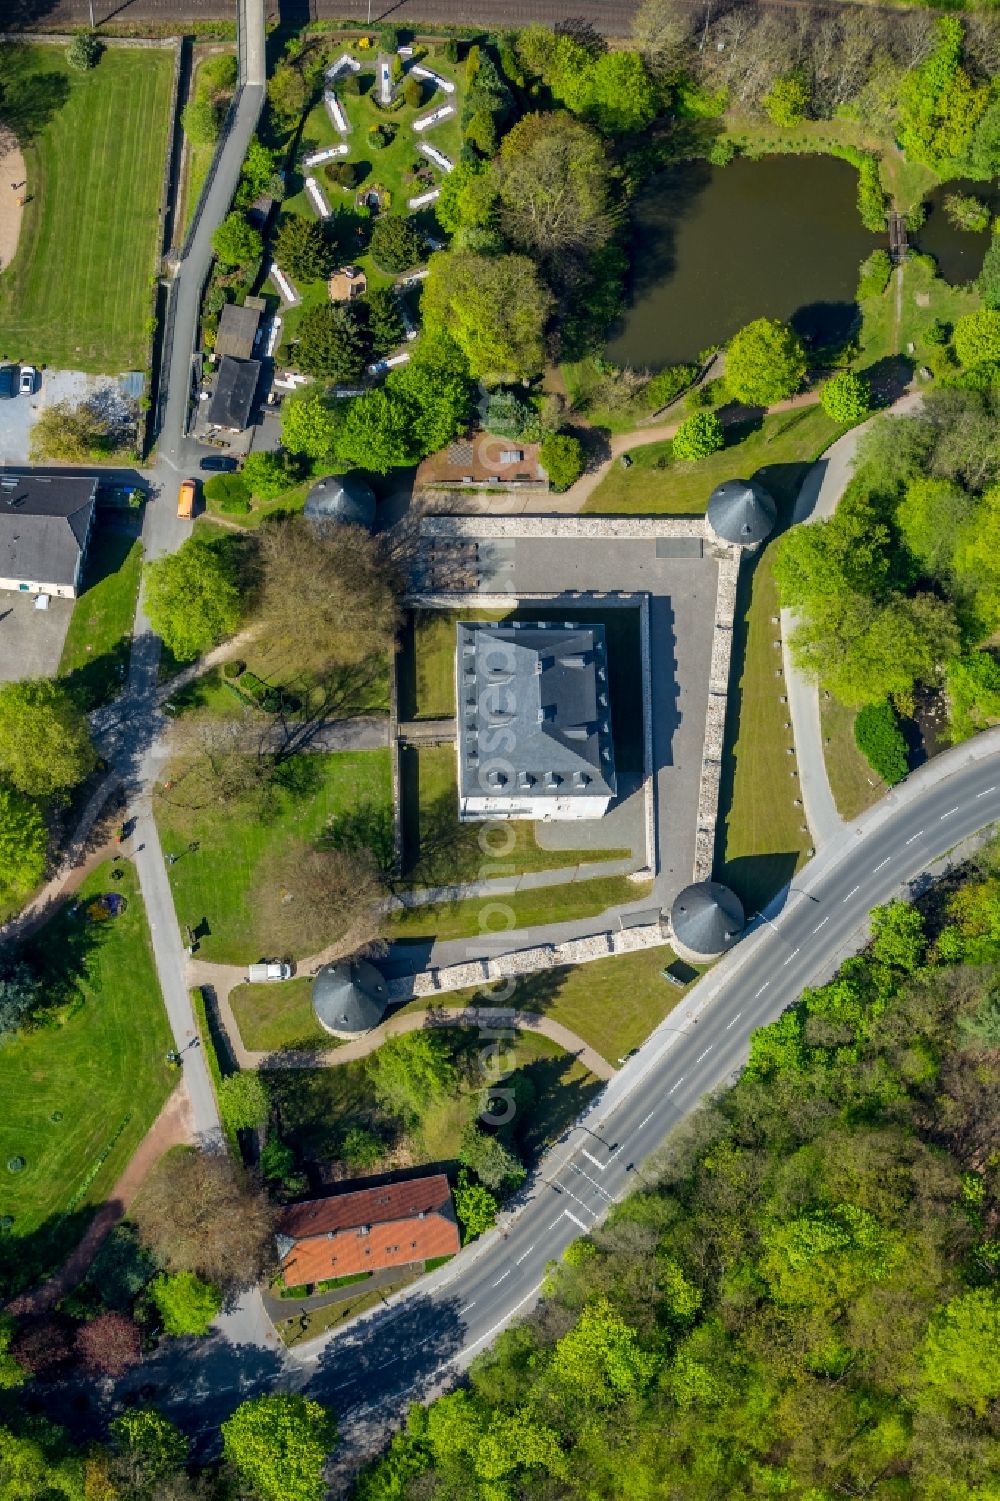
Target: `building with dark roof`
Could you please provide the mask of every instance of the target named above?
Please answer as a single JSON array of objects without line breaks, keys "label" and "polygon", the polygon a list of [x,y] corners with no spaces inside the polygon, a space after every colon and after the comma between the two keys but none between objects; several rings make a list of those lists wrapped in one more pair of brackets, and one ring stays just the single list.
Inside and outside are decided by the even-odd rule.
[{"label": "building with dark roof", "polygon": [[314,977],[311,996],[314,1013],[321,1026],[335,1036],[349,1038],[368,1032],[381,1022],[389,997],[387,984],[378,969],[368,961],[358,959],[333,962],[323,966]]},{"label": "building with dark roof", "polygon": [[75,598],[79,590],[88,542],[92,531],[98,485],[98,478],[63,475],[17,474],[0,470],[0,588],[21,592]]},{"label": "building with dark roof", "polygon": [[208,424],[236,432],[242,432],[248,427],[261,368],[260,362],[256,360],[240,360],[226,356],[220,363],[215,390],[210,403],[207,418]]},{"label": "building with dark roof", "polygon": [[443,1173],[291,1205],[280,1215],[276,1240],[286,1286],[300,1286],[332,1278],[403,1266],[454,1254],[460,1249],[460,1239],[447,1178]]},{"label": "building with dark roof", "polygon": [[718,882],[702,881],[685,887],[675,898],[670,913],[674,947],[682,957],[698,959],[717,956],[733,946],[743,931],[745,920],[742,904],[734,892]]},{"label": "building with dark roof", "polygon": [[603,624],[462,622],[457,627],[456,681],[459,812],[463,820],[493,818],[542,820],[602,817],[617,791],[610,713],[607,650]]},{"label": "building with dark roof", "polygon": [[304,505],[304,515],[314,520],[335,520],[344,524],[361,526],[370,531],[374,528],[376,513],[376,498],[370,486],[358,477],[330,475],[320,479],[311,489]]},{"label": "building with dark roof", "polygon": [[267,309],[264,299],[257,297],[247,297],[244,304],[226,303],[221,312],[214,353],[218,359],[228,357],[240,360],[252,360],[259,336],[262,313]]},{"label": "building with dark roof", "polygon": [[707,504],[707,520],[713,531],[722,541],[742,547],[754,547],[763,542],[773,529],[777,513],[776,504],[768,492],[755,481],[735,479],[721,483],[712,493]]}]

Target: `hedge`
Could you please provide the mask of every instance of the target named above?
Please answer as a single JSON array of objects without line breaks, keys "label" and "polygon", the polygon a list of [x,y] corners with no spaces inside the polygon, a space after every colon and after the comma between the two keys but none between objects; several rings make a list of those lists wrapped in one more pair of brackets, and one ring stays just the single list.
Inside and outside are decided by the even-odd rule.
[{"label": "hedge", "polygon": [[896,714],[890,703],[883,702],[863,707],[856,716],[854,730],[856,744],[878,776],[890,786],[907,776],[908,766],[906,743],[899,726]]},{"label": "hedge", "polygon": [[[190,993],[191,1001],[202,1044],[202,1050],[210,1078],[217,1106],[219,1101],[219,1090],[223,1077],[211,1027],[209,1023],[203,991],[201,987],[194,987]],[[243,1161],[236,1133],[227,1127],[220,1110],[223,1134],[237,1162]]]}]

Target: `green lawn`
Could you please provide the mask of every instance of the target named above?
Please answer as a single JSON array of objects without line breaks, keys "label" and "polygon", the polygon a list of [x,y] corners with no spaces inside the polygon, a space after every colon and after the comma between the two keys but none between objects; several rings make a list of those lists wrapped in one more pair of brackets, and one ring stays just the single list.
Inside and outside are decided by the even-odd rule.
[{"label": "green lawn", "polygon": [[88,710],[116,696],[121,691],[129,656],[133,620],[141,570],[142,544],[127,534],[100,520],[88,550],[82,593],[75,603],[59,667],[59,676],[65,678]]},{"label": "green lawn", "polygon": [[573,866],[585,861],[627,858],[632,854],[628,848],[563,850],[544,849],[537,842],[534,822],[513,821],[505,826],[513,842],[502,858],[484,851],[481,841],[482,823],[462,823],[458,817],[457,773],[454,745],[404,748],[401,760],[401,789],[403,813],[404,881],[408,887],[440,886],[532,871]]},{"label": "green lawn", "polygon": [[[388,810],[391,797],[389,750],[306,755],[290,758],[285,786],[276,788],[271,805],[264,813],[253,798],[223,807],[188,808],[177,800],[184,795],[183,779],[168,793],[160,784],[155,793],[155,810],[164,852],[180,856],[169,870],[178,920],[199,930],[200,956],[209,961],[237,964],[256,961],[262,956],[252,893],[255,874],[261,861],[290,838],[315,839],[331,820],[367,802]],[[171,766],[167,779],[177,779],[181,768]],[[197,842],[198,850],[189,853],[189,842]]]},{"label": "green lawn", "polygon": [[631,468],[623,469],[616,462],[583,508],[586,512],[685,515],[703,515],[710,494],[718,484],[733,477],[756,477],[774,491],[783,486],[786,471],[813,462],[845,429],[828,418],[817,404],[769,415],[748,432],[749,423],[734,424],[727,429],[727,447],[706,459],[695,462],[678,462],[672,459],[672,444],[668,441],[633,449]]},{"label": "green lawn", "polygon": [[252,1052],[277,1052],[292,1049],[335,1048],[339,1043],[317,1024],[311,1003],[311,980],[306,976],[284,982],[239,986],[230,993],[230,1001],[244,1046]]},{"label": "green lawn", "polygon": [[[122,881],[112,882],[109,862],[97,868],[86,881],[77,900],[115,889],[127,897],[128,909],[117,919],[96,923],[65,905],[30,945],[31,958],[43,971],[52,1005],[44,1024],[18,1036],[0,1051],[0,1175],[0,1215],[12,1217],[9,1234],[0,1235],[0,1279],[6,1292],[35,1282],[72,1248],[139,1144],[177,1079],[164,1060],[172,1044],[151,954],[144,909],[132,866],[124,861]],[[25,1168],[13,1174],[6,1164],[23,1156]]]},{"label": "green lawn", "polygon": [[857,747],[854,736],[855,710],[847,708],[832,698],[827,699],[821,690],[820,697],[821,720],[827,774],[837,807],[842,817],[851,820],[871,806],[888,790]]},{"label": "green lawn", "polygon": [[[498,995],[488,986],[449,993],[434,1000],[438,1007],[497,1006],[538,1013],[571,1029],[613,1065],[639,1045],[675,1007],[701,971],[677,960],[669,947],[656,947],[584,964],[543,971],[519,980],[511,994],[504,985]],[[662,971],[670,965],[685,984],[680,988],[663,978]],[[426,1009],[428,1001],[421,997],[399,1008],[401,1012]]]},{"label": "green lawn", "polygon": [[4,47],[0,53],[0,86],[5,95],[5,113],[16,130],[32,123],[37,131],[26,150],[29,201],[14,261],[0,276],[0,355],[45,366],[110,373],[147,366],[152,278],[157,268],[160,199],[168,137],[173,58],[169,50],[108,49],[95,69],[82,73],[70,69],[61,46]]},{"label": "green lawn", "polygon": [[[182,237],[186,234],[192,220],[215,153],[215,145],[196,145],[185,139],[185,156],[183,186]],[[207,78],[206,65],[210,66],[215,58],[221,55],[217,48],[210,57],[204,57],[197,61],[194,68],[189,96],[192,100],[207,92],[210,98],[215,94],[219,117],[223,118],[232,95],[231,89],[217,93],[212,88],[206,90],[205,84],[211,80]]]},{"label": "green lawn", "polygon": [[512,928],[570,921],[578,918],[598,915],[613,907],[640,900],[650,893],[650,883],[634,882],[623,876],[601,878],[518,892],[511,895],[486,899],[482,897],[392,912],[387,927],[387,936],[394,941],[412,942],[470,937]]},{"label": "green lawn", "polygon": [[860,304],[862,311],[861,343],[863,355],[862,365],[902,353],[912,343],[915,347],[915,359],[918,364],[935,353],[927,340],[928,329],[937,321],[952,324],[961,316],[981,306],[981,297],[974,287],[952,286],[936,273],[934,262],[930,258],[911,254],[904,265],[900,324],[896,325],[896,271],[881,296],[867,298]]}]

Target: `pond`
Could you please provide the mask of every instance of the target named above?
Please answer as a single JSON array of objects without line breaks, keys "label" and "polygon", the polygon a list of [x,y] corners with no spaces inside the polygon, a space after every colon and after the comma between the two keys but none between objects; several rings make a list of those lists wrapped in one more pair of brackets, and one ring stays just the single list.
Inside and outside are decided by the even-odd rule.
[{"label": "pond", "polygon": [[925,200],[927,215],[924,225],[909,237],[917,250],[934,258],[941,276],[953,285],[963,285],[973,280],[979,273],[991,236],[990,228],[978,233],[958,229],[948,220],[943,204],[951,194],[972,195],[989,206],[991,221],[1000,213],[1000,191],[988,183],[959,180],[939,185]]},{"label": "pond", "polygon": [[791,319],[806,336],[824,343],[849,331],[857,314],[854,302],[860,261],[887,239],[864,230],[857,211],[857,173],[848,163],[832,157],[787,155],[754,161],[738,159],[721,168],[700,161],[681,164],[655,177],[638,196],[633,211],[631,304],[613,332],[606,353],[615,363],[657,369],[671,363],[693,360],[705,347],[723,342],[752,319],[763,316]]}]

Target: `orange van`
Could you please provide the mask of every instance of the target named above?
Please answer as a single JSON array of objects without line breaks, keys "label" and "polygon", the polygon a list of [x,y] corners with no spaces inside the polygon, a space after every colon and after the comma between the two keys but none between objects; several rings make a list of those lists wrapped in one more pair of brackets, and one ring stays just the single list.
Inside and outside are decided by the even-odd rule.
[{"label": "orange van", "polygon": [[177,511],[178,517],[182,519],[193,519],[195,496],[196,491],[194,480],[185,480],[180,486]]}]

